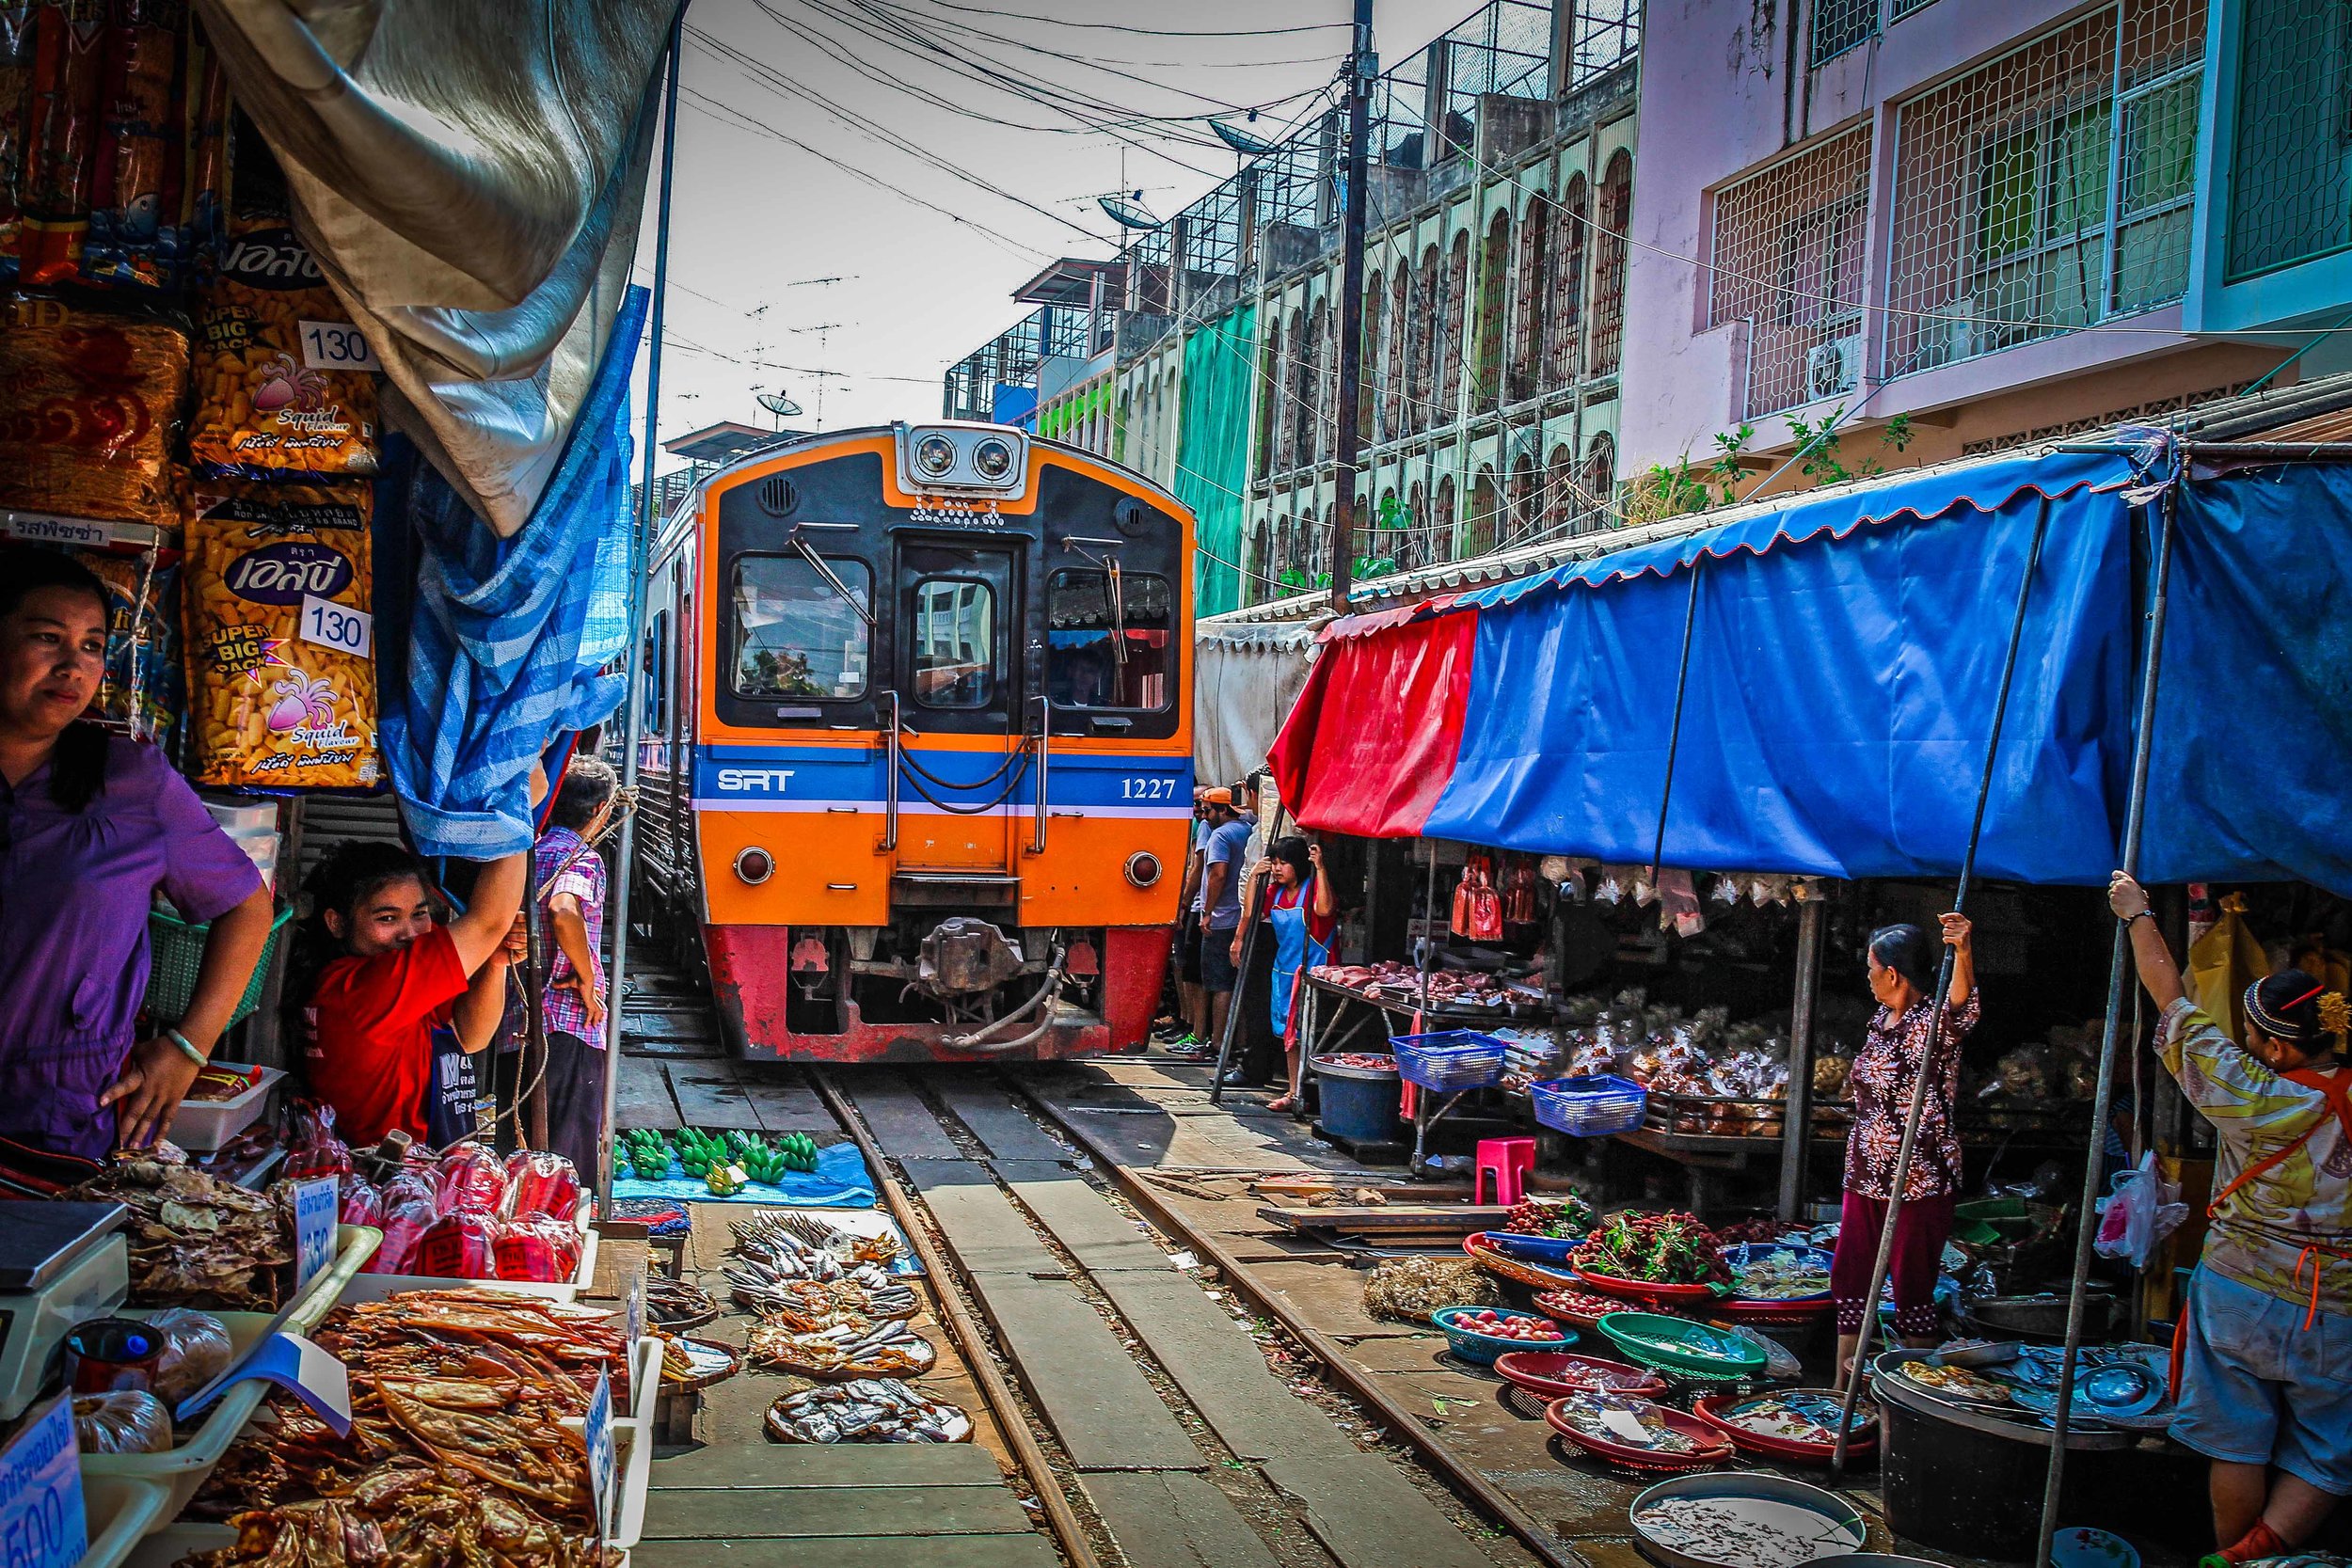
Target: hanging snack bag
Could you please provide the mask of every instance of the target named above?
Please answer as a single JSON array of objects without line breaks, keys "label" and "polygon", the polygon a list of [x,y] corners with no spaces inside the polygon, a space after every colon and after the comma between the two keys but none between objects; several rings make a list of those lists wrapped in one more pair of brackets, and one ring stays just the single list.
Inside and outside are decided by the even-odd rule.
[{"label": "hanging snack bag", "polygon": [[70,281],[76,277],[87,230],[99,136],[99,103],[103,84],[108,14],[106,0],[40,0],[31,8],[24,47],[25,85],[19,110],[23,150],[15,192],[18,225],[14,247],[22,281],[36,284]]},{"label": "hanging snack bag", "polygon": [[179,639],[178,551],[160,552],[153,558],[76,550],[75,557],[105,584],[108,594],[108,646],[98,706],[105,719],[127,725],[141,738],[156,739],[170,734],[184,707],[183,668]]},{"label": "hanging snack bag", "polygon": [[28,292],[0,296],[0,509],[95,519],[177,525],[179,507],[171,455],[188,380],[188,341],[184,325],[165,312],[141,309],[97,309]]},{"label": "hanging snack bag", "polygon": [[190,459],[207,472],[260,478],[309,475],[367,477],[377,471],[374,372],[382,369],[361,332],[350,322],[314,260],[291,225],[282,174],[246,119],[232,117],[228,230],[216,266],[199,293],[198,406],[190,439]]},{"label": "hanging snack bag", "polygon": [[35,7],[17,1],[0,4],[0,279],[15,277],[21,216],[17,202],[18,183],[23,162],[33,53]]},{"label": "hanging snack bag", "polygon": [[186,236],[183,220],[183,109],[177,101],[181,55],[188,25],[183,0],[111,0],[87,233],[79,267],[84,278],[100,283],[160,289],[175,283]]},{"label": "hanging snack bag", "polygon": [[269,485],[236,480],[194,483],[187,522],[184,597],[191,715],[191,759],[199,784],[230,787],[370,789],[380,781],[371,613],[370,491],[362,486]]}]

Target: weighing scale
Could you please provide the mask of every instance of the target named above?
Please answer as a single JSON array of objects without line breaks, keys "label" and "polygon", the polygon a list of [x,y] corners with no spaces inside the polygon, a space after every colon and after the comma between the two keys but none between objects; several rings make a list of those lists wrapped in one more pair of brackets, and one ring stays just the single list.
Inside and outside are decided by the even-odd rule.
[{"label": "weighing scale", "polygon": [[0,1421],[12,1420],[40,1395],[62,1341],[79,1323],[114,1314],[125,1302],[128,1286],[127,1243],[119,1231],[129,1212],[123,1205],[109,1201],[85,1202],[16,1201],[5,1205],[6,1222],[0,1224]]}]

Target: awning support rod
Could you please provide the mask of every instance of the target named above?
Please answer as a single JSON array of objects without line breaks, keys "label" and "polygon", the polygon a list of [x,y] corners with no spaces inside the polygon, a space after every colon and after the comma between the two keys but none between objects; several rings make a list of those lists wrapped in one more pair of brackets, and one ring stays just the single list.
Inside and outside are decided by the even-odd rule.
[{"label": "awning support rod", "polygon": [[[2058,1389],[2071,1391],[2082,1340],[2088,1276],[2097,1227],[2093,1208],[2099,1195],[2104,1140],[2111,1117],[2115,1061],[2131,973],[2128,923],[2117,923],[2114,935],[2106,1008],[2094,1096],[2088,1159],[2082,1193]],[[2178,486],[2167,488],[2161,499],[2159,537],[2152,584],[2130,788],[2127,801],[2122,869],[2137,874],[2152,752],[2161,652],[2165,630]],[[2071,1397],[2057,1401],[2037,1544],[2037,1568],[2050,1568],[2052,1537],[2057,1528],[2071,1415]]]},{"label": "awning support rod", "polygon": [[[1882,1292],[1884,1287],[1929,1088],[1943,1043],[1943,1032],[1956,957],[1955,949],[1946,944],[1931,1000],[1931,1031],[1921,1070],[1915,1079],[1883,1226],[1863,1306],[1851,1372],[1844,1374],[1840,1418],[1834,1435],[1832,1474],[1843,1476],[1851,1427],[1866,1370]],[[2040,556],[2049,521],[2052,502],[2045,497],[2041,500],[2021,579],[1977,797],[1953,903],[1953,913],[1963,912],[1973,877],[2009,700]]]},{"label": "awning support rod", "polygon": [[1703,563],[1706,558],[1703,554],[1692,562],[1675,696],[1660,807],[1650,864],[1652,886],[1658,882],[1679,742]]},{"label": "awning support rod", "polygon": [[[622,784],[625,799],[634,801],[640,772],[645,678],[644,639],[647,559],[655,530],[655,480],[666,284],[669,261],[675,137],[686,0],[679,1],[667,51],[660,184],[639,507],[632,531],[628,582],[631,628],[627,655],[627,693],[624,700]],[[610,1215],[613,1180],[612,1151],[621,1053],[636,814],[633,809],[622,815],[612,870],[611,954],[607,976],[605,1082],[596,1177],[601,1212]]]}]

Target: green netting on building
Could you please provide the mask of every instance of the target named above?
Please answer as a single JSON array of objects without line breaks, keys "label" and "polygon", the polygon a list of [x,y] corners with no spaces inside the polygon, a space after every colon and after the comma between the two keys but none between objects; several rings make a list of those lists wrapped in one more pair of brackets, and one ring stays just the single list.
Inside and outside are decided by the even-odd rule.
[{"label": "green netting on building", "polygon": [[1200,553],[1196,559],[1196,615],[1210,615],[1241,608],[1243,497],[1248,476],[1251,386],[1254,370],[1254,307],[1242,307],[1200,327],[1186,337],[1184,352],[1178,462],[1173,489],[1196,515]]}]

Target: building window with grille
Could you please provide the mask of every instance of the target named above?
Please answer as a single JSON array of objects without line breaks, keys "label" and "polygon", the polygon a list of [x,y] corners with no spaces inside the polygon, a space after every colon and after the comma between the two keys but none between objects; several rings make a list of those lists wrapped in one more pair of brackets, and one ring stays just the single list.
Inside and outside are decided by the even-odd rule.
[{"label": "building window with grille", "polygon": [[2232,283],[2352,248],[2352,0],[2244,0],[2228,201],[2225,279]]},{"label": "building window with grille", "polygon": [[2079,20],[1900,106],[1890,256],[1887,370],[1891,375],[1925,371],[2176,301],[2186,286],[2202,67],[2203,0],[2125,0],[2122,5]]},{"label": "building window with grille", "polygon": [[1387,371],[1384,356],[1385,309],[1388,293],[1384,276],[1375,270],[1367,285],[1363,309],[1362,367],[1359,381],[1359,430],[1362,436],[1376,443],[1384,435],[1377,424],[1383,401],[1379,393]]},{"label": "building window with grille", "polygon": [[1581,512],[1575,487],[1574,456],[1571,447],[1564,443],[1552,447],[1543,471],[1543,525],[1546,532],[1556,532],[1572,528]]},{"label": "building window with grille", "polygon": [[1453,476],[1447,475],[1440,478],[1436,488],[1434,505],[1425,537],[1427,552],[1423,564],[1431,564],[1454,558],[1454,536],[1456,519],[1455,488]]},{"label": "building window with grille", "polygon": [[1607,432],[1596,433],[1588,444],[1584,469],[1581,482],[1583,504],[1592,508],[1596,525],[1605,527],[1614,523],[1615,448],[1613,436]]},{"label": "building window with grille", "polygon": [[1472,394],[1475,407],[1484,411],[1497,406],[1501,398],[1507,284],[1511,257],[1511,219],[1508,212],[1499,212],[1493,217],[1480,249],[1476,319],[1476,372]]},{"label": "building window with grille", "polygon": [[1443,314],[1439,290],[1441,264],[1437,245],[1425,247],[1416,279],[1418,297],[1415,303],[1415,351],[1412,360],[1406,428],[1420,433],[1432,427],[1437,366],[1442,354]]},{"label": "building window with grille", "polygon": [[1610,158],[1597,192],[1594,297],[1590,372],[1595,378],[1616,374],[1620,369],[1624,333],[1627,259],[1627,230],[1630,214],[1631,157],[1622,149]]},{"label": "building window with grille", "polygon": [[1589,188],[1583,174],[1572,175],[1564,191],[1550,259],[1552,269],[1552,305],[1547,324],[1547,385],[1555,388],[1571,385],[1576,378],[1581,329],[1585,267],[1588,243]]},{"label": "building window with grille", "polygon": [[1545,329],[1554,285],[1550,274],[1550,245],[1554,220],[1551,203],[1540,195],[1531,200],[1521,221],[1514,298],[1516,307],[1510,356],[1506,372],[1506,400],[1515,404],[1532,399],[1542,390],[1546,345]]},{"label": "building window with grille", "polygon": [[1867,41],[1880,30],[1880,0],[1815,0],[1811,32],[1811,64],[1818,66]]},{"label": "building window with grille", "polygon": [[1458,418],[1464,355],[1470,345],[1469,291],[1470,237],[1468,230],[1455,234],[1447,265],[1441,299],[1441,363],[1438,380],[1438,403],[1432,422],[1437,425],[1450,424]]},{"label": "building window with grille", "polygon": [[[1256,438],[1258,477],[1264,478],[1276,469],[1277,431],[1279,426],[1284,337],[1279,317],[1269,323],[1269,331],[1261,356],[1259,382],[1255,391],[1258,403],[1258,422]],[[1148,414],[1148,394],[1144,404]]]},{"label": "building window with grille", "polygon": [[1717,195],[1708,281],[1708,323],[1714,328],[1745,322],[1748,334],[1741,417],[1753,418],[1851,392],[1859,382],[1863,341],[1864,264],[1871,140],[1867,126],[1847,131],[1731,184]]},{"label": "building window with grille", "polygon": [[1410,428],[1406,419],[1407,372],[1413,328],[1409,305],[1410,258],[1400,258],[1391,282],[1388,367],[1382,389],[1380,438],[1385,441],[1400,439]]},{"label": "building window with grille", "polygon": [[1538,508],[1536,470],[1533,454],[1520,456],[1514,468],[1507,492],[1507,506],[1502,523],[1498,531],[1498,548],[1529,540],[1542,529],[1544,521]]}]

